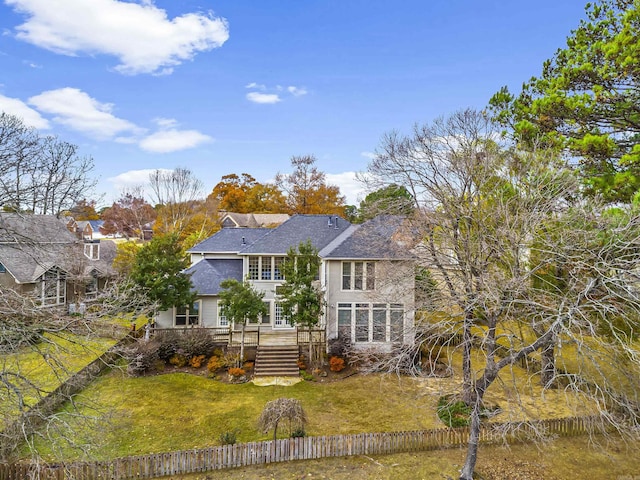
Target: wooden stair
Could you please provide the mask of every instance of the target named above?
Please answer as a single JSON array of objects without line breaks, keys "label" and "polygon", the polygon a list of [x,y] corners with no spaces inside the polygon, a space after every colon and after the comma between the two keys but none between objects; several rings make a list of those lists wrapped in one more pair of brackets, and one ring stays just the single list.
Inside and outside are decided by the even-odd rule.
[{"label": "wooden stair", "polygon": [[254,375],[263,377],[266,376],[299,376],[299,368],[297,364],[299,357],[299,347],[296,345],[260,345],[257,347],[256,358],[254,368]]}]

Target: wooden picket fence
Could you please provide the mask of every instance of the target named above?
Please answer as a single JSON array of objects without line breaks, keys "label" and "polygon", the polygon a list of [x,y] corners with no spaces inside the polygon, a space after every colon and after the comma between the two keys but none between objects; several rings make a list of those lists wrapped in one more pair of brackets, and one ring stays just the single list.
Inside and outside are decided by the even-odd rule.
[{"label": "wooden picket fence", "polygon": [[[147,479],[252,465],[300,460],[359,455],[376,455],[406,452],[414,452],[456,447],[467,444],[469,433],[468,427],[401,432],[372,433],[294,438],[211,447],[207,448],[119,458],[110,461],[59,465],[0,464],[0,480],[108,480]],[[592,431],[594,426],[601,421],[601,417],[594,416],[543,420],[525,423],[488,423],[483,426],[479,440],[483,443],[526,440],[528,434],[542,432],[548,435],[571,436],[584,434]]]}]

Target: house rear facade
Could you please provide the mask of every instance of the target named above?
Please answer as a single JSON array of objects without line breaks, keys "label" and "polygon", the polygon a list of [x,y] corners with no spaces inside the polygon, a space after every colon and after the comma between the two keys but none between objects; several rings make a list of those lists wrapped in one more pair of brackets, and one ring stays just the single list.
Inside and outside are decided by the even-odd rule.
[{"label": "house rear facade", "polygon": [[285,282],[281,267],[288,250],[308,241],[319,251],[321,266],[318,275],[318,285],[324,296],[325,310],[318,327],[326,330],[327,340],[341,336],[350,339],[355,346],[389,346],[395,343],[409,343],[413,339],[414,281],[415,260],[410,251],[410,246],[402,241],[403,218],[395,216],[382,216],[360,225],[353,225],[340,217],[323,215],[295,215],[275,228],[224,228],[189,251],[192,266],[187,270],[198,296],[193,305],[179,307],[160,313],[156,319],[156,326],[160,328],[183,327],[197,325],[208,327],[233,327],[225,316],[220,301],[220,283],[225,279],[248,280],[254,288],[264,293],[268,313],[248,327],[271,332],[287,332],[296,328],[284,314],[278,295],[278,287]]}]

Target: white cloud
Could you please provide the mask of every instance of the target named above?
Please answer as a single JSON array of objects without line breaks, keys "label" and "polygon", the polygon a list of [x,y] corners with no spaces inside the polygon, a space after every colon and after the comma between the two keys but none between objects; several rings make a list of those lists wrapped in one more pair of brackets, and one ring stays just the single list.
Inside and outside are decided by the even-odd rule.
[{"label": "white cloud", "polygon": [[81,90],[67,87],[61,89],[46,91],[38,95],[29,98],[28,103],[35,106],[40,111],[55,115],[53,120],[96,139],[109,139],[121,133],[143,133],[141,129],[129,121],[118,118],[111,113],[112,104],[100,103]]},{"label": "white cloud", "polygon": [[115,68],[122,73],[129,74],[149,73],[170,74],[173,67],[191,59],[198,53],[222,46],[229,37],[228,25],[225,19],[208,14],[187,13],[172,19],[167,18],[166,11],[155,6],[151,0],[139,3],[111,0],[5,0],[5,3],[26,16],[27,20],[17,27],[17,37],[36,46],[58,53],[71,56],[82,54],[104,54],[117,57],[121,63]]},{"label": "white cloud", "polygon": [[21,100],[0,95],[0,112],[4,112],[19,117],[23,120],[24,124],[39,129],[49,129],[50,127],[48,120],[42,117],[40,113],[30,107]]},{"label": "white cloud", "polygon": [[175,119],[159,117],[152,120],[161,128],[170,128],[175,127],[179,124],[178,123]]},{"label": "white cloud", "polygon": [[361,156],[367,158],[371,160],[375,159],[378,156],[374,153],[365,151],[360,153]]},{"label": "white cloud", "polygon": [[157,169],[142,169],[140,170],[133,170],[122,173],[114,177],[107,178],[107,181],[112,184],[115,189],[120,190],[137,186],[145,185],[149,183],[149,175]]},{"label": "white cloud", "polygon": [[305,95],[309,92],[304,88],[293,86],[288,86],[287,89],[288,92],[297,97]]},{"label": "white cloud", "polygon": [[186,130],[169,129],[158,131],[142,139],[139,143],[140,148],[148,152],[161,153],[167,153],[196,147],[203,144],[214,140],[209,136],[201,133],[195,130]]},{"label": "white cloud", "polygon": [[256,92],[250,92],[245,96],[249,101],[260,104],[274,104],[280,102],[281,98],[276,94],[267,94]]},{"label": "white cloud", "polygon": [[328,184],[338,186],[342,195],[346,196],[346,203],[349,205],[354,205],[358,206],[360,202],[365,195],[365,189],[363,184],[356,179],[356,172],[351,171],[337,174],[326,174],[326,179]]},{"label": "white cloud", "polygon": [[250,89],[255,89],[262,90],[262,91],[266,90],[266,86],[262,84],[259,84],[255,82],[251,82],[245,86],[245,88]]}]

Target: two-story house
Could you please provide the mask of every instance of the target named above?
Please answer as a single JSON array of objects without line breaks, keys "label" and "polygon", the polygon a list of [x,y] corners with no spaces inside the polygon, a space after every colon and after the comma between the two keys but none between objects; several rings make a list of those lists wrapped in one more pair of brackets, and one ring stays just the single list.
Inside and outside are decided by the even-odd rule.
[{"label": "two-story house", "polygon": [[192,264],[187,272],[199,297],[193,305],[180,307],[160,313],[156,319],[158,328],[183,327],[193,325],[208,327],[230,327],[220,304],[220,284],[224,279],[248,280],[254,288],[264,293],[264,299],[269,313],[248,327],[272,332],[289,331],[296,328],[284,314],[278,298],[278,287],[284,283],[281,266],[289,249],[309,240],[319,252],[321,267],[318,273],[318,285],[324,295],[325,313],[318,327],[326,329],[327,339],[342,335],[348,337],[354,345],[373,346],[388,346],[396,342],[406,343],[412,341],[415,260],[402,232],[403,218],[395,216],[381,216],[361,225],[353,225],[340,217],[323,215],[295,215],[275,228],[224,228],[189,251]]},{"label": "two-story house", "polygon": [[36,302],[43,306],[62,306],[76,302],[89,301],[97,297],[98,293],[115,273],[111,266],[116,252],[116,246],[112,241],[82,240],[69,231],[65,221],[53,215],[37,215],[10,213],[0,213],[0,285],[13,289],[23,294],[33,296]]}]

